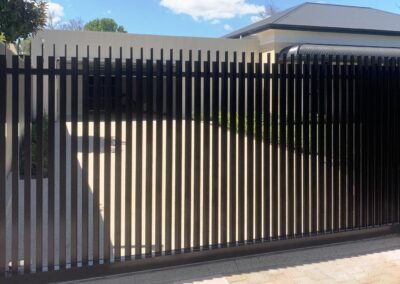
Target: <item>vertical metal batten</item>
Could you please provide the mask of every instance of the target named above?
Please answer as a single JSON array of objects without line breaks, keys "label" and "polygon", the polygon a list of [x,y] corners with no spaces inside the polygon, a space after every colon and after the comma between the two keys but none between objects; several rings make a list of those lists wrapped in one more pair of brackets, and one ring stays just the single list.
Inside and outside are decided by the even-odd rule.
[{"label": "vertical metal batten", "polygon": [[333,104],[332,100],[333,98],[332,94],[333,80],[332,74],[333,68],[332,56],[330,56],[328,60],[327,70],[326,77],[326,86],[327,90],[326,97],[326,232],[332,232],[333,224],[333,197],[332,176],[333,172],[332,149],[332,137],[333,139],[332,130],[332,121],[333,113],[332,108]]},{"label": "vertical metal batten", "polygon": [[377,92],[382,92],[383,86],[384,86],[383,82],[384,78],[382,62],[382,58],[378,56],[377,61],[377,70],[376,83],[374,95],[375,113],[375,136],[374,134],[375,144],[374,146],[375,154],[374,162],[375,164],[375,225],[382,225],[382,199],[383,195],[382,180],[382,170],[381,155],[382,151],[381,146],[382,127],[381,122],[382,113],[381,110],[383,96],[378,96]]},{"label": "vertical metal batten", "polygon": [[176,121],[175,128],[176,134],[175,147],[176,151],[175,154],[175,229],[175,239],[174,246],[176,251],[180,252],[182,248],[182,198],[183,194],[182,173],[182,150],[183,142],[182,131],[183,109],[183,92],[182,88],[183,84],[182,75],[182,63],[183,57],[182,50],[180,50],[179,59],[175,61],[176,67],[175,82],[176,80],[175,105],[175,117]]},{"label": "vertical metal batten", "polygon": [[[396,110],[399,108],[399,104],[400,100],[398,96],[394,94],[393,112],[395,133],[394,150],[395,148],[393,175],[395,191],[394,202],[394,209],[393,216],[394,220],[393,222],[398,224],[400,221],[400,192],[399,188],[400,184],[399,179],[399,170],[400,154],[400,150],[395,146],[399,141],[400,137],[399,124],[399,115]],[[395,81],[395,94],[398,94],[400,91],[400,58],[397,58],[396,63],[393,80]]]},{"label": "vertical metal batten", "polygon": [[270,166],[271,160],[271,103],[271,72],[270,55],[267,58],[267,63],[264,64],[264,69],[263,78],[264,82],[263,99],[263,119],[264,123],[263,128],[263,141],[264,145],[263,168],[263,205],[264,209],[263,214],[264,221],[263,228],[263,236],[265,240],[269,240],[271,236],[271,227],[270,229],[271,221],[271,203],[270,205],[271,198],[271,184],[270,186],[271,178]]},{"label": "vertical metal batten", "polygon": [[66,228],[67,218],[66,201],[67,195],[66,164],[67,160],[66,153],[67,153],[66,148],[67,129],[66,125],[67,113],[67,97],[66,84],[67,74],[66,57],[64,56],[60,58],[60,158],[59,162],[60,176],[60,198],[59,202],[60,214],[60,240],[59,265],[61,269],[65,269],[67,264],[66,255]]},{"label": "vertical metal batten", "polygon": [[126,75],[125,79],[126,87],[126,95],[127,101],[125,111],[125,117],[126,123],[125,127],[126,131],[126,137],[125,174],[125,252],[124,254],[125,260],[130,260],[132,255],[132,194],[133,190],[132,185],[132,165],[133,163],[131,158],[133,150],[133,139],[132,135],[133,121],[133,113],[134,109],[133,102],[133,64],[132,57],[133,49],[130,49],[131,57],[125,60],[126,66]]},{"label": "vertical metal batten", "polygon": [[[207,60],[205,60],[203,64],[204,68],[203,91],[203,114],[204,120],[203,129],[203,154],[202,152],[203,160],[203,187],[202,192],[203,204],[202,209],[203,217],[202,232],[203,230],[202,243],[204,247],[209,246],[210,242],[210,215],[212,216],[210,205],[210,167],[211,169],[210,158],[211,154],[212,156],[210,141],[210,116],[211,100],[210,83],[211,79],[210,68],[210,50],[207,53]],[[211,170],[214,171],[214,167]]]},{"label": "vertical metal batten", "polygon": [[165,217],[164,221],[165,227],[165,249],[166,253],[170,253],[172,249],[172,199],[173,173],[172,169],[173,165],[173,101],[173,64],[172,49],[171,51],[169,60],[166,61],[166,167],[165,204]]},{"label": "vertical metal batten", "polygon": [[[400,222],[400,188],[399,190],[400,182],[400,173],[399,175],[400,167],[400,151],[398,147],[396,147],[396,157],[395,155],[396,161],[396,174],[395,172],[396,180],[396,213],[395,211],[396,219],[396,223],[399,224]],[[400,91],[400,58],[397,58],[397,64],[395,77],[396,83],[397,81],[396,88],[397,95]],[[399,142],[400,138],[400,117],[399,112],[396,111],[396,118],[395,127],[397,131],[396,132],[396,142]],[[400,105],[400,100],[398,96],[395,96],[396,100],[395,105],[395,109],[399,109]]]},{"label": "vertical metal batten", "polygon": [[201,188],[200,186],[201,172],[201,108],[201,53],[199,50],[197,60],[194,64],[194,118],[195,122],[194,127],[194,179],[193,204],[193,248],[197,250],[200,246],[200,204]]},{"label": "vertical metal batten", "polygon": [[156,65],[156,114],[156,141],[156,158],[158,162],[156,166],[156,193],[155,210],[155,251],[156,255],[160,255],[162,250],[162,199],[163,171],[162,167],[163,161],[163,98],[163,60],[157,60]]},{"label": "vertical metal batten", "polygon": [[247,242],[253,242],[254,236],[254,211],[253,213],[254,205],[254,139],[254,132],[255,128],[254,123],[254,53],[251,53],[250,58],[251,56],[250,62],[247,63],[247,82],[246,102],[247,108],[245,112],[245,117],[247,116],[247,122],[245,118],[247,126],[247,133],[245,129],[245,135],[247,142],[247,166],[246,176],[247,178],[246,182],[247,207],[246,219],[247,229],[247,234],[245,237]]},{"label": "vertical metal batten", "polygon": [[394,96],[396,93],[394,76],[395,74],[395,63],[392,57],[389,61],[389,86],[387,108],[388,108],[387,119],[388,123],[387,130],[387,134],[386,138],[389,143],[386,153],[386,157],[388,158],[387,172],[388,190],[388,196],[387,201],[389,204],[387,220],[387,224],[393,224],[394,220],[395,198],[395,186],[393,176],[395,166],[394,159],[396,151],[394,147],[395,135],[396,129],[394,126],[394,122],[395,118],[393,112],[394,100]]},{"label": "vertical metal batten", "polygon": [[26,56],[24,62],[25,75],[24,78],[24,147],[24,272],[28,274],[31,270],[31,72],[31,57]]},{"label": "vertical metal batten", "polygon": [[302,112],[303,116],[303,234],[307,236],[310,232],[310,168],[309,164],[310,158],[310,58],[308,54],[304,62],[303,79],[303,108]]},{"label": "vertical metal batten", "polygon": [[382,110],[383,100],[385,96],[384,84],[385,76],[385,66],[383,66],[382,57],[378,57],[377,64],[378,62],[377,74],[376,78],[377,82],[376,88],[374,93],[375,111],[375,143],[374,149],[376,154],[375,159],[375,186],[376,198],[375,225],[383,225],[383,216],[382,212],[383,208],[383,194],[384,188],[382,187],[383,177],[382,150],[382,137],[383,131],[382,126]]},{"label": "vertical metal batten", "polygon": [[191,196],[192,162],[191,156],[192,150],[192,65],[191,50],[189,53],[189,60],[185,62],[185,154],[184,152],[185,162],[184,195],[185,195],[184,206],[184,248],[186,251],[190,249],[191,245],[191,213],[192,209],[191,200]]},{"label": "vertical metal batten", "polygon": [[341,71],[340,76],[340,86],[341,90],[340,95],[340,154],[340,230],[344,230],[347,225],[347,208],[346,171],[347,166],[346,163],[346,141],[347,143],[346,134],[346,129],[347,97],[347,63],[344,59],[344,64],[340,66]]},{"label": "vertical metal batten", "polygon": [[228,93],[228,54],[226,51],[224,60],[221,64],[222,79],[221,80],[221,218],[220,235],[221,243],[225,248],[228,238],[227,234],[228,230],[227,226],[228,222],[228,159]]},{"label": "vertical metal batten", "polygon": [[302,136],[302,76],[302,64],[303,66],[302,58],[299,56],[297,63],[295,65],[295,86],[294,105],[295,118],[294,116],[295,132],[294,144],[295,150],[295,184],[294,186],[295,204],[294,212],[295,216],[295,226],[294,231],[295,235],[300,235],[302,232],[302,222],[303,220],[302,215],[303,205],[302,182],[302,158],[303,154],[302,147],[303,143],[302,142],[303,137]]},{"label": "vertical metal batten", "polygon": [[360,87],[359,93],[361,106],[360,117],[361,139],[361,189],[362,193],[361,200],[362,203],[361,208],[361,220],[360,225],[363,229],[367,226],[368,214],[369,192],[368,187],[368,151],[367,147],[368,143],[368,133],[367,122],[368,114],[367,110],[368,102],[368,82],[366,81],[368,77],[368,64],[369,58],[365,56],[362,60],[361,70]]},{"label": "vertical metal batten", "polygon": [[[0,211],[0,273],[3,277],[6,270],[6,202],[6,159],[2,158],[0,161]],[[8,91],[7,80],[6,65],[7,63],[5,55],[0,55],[0,86],[4,91],[0,93],[0,157],[6,157],[6,115],[7,107],[6,109],[7,101],[7,89]]]},{"label": "vertical metal batten", "polygon": [[93,90],[94,126],[93,149],[94,149],[93,166],[94,166],[93,171],[94,178],[93,179],[93,254],[93,262],[98,263],[100,259],[100,240],[99,238],[100,232],[99,228],[100,224],[100,179],[102,179],[102,175],[100,172],[100,137],[101,103],[100,80],[100,49],[99,54],[97,58],[94,58],[94,62],[93,83],[94,81]]},{"label": "vertical metal batten", "polygon": [[[396,131],[395,120],[396,120],[395,113],[395,97],[397,93],[396,85],[397,81],[395,80],[396,72],[396,62],[392,57],[390,67],[390,99],[388,104],[389,106],[390,113],[388,117],[390,123],[389,124],[388,138],[390,142],[390,150],[388,154],[390,160],[388,176],[389,181],[390,185],[390,196],[389,201],[391,205],[389,216],[389,224],[395,224],[396,197],[396,193],[397,187],[395,182],[396,170],[396,159],[395,161],[396,153]],[[390,151],[393,151],[393,155],[390,155]],[[390,129],[395,129],[394,132]]]},{"label": "vertical metal batten", "polygon": [[237,84],[236,75],[237,55],[235,52],[234,55],[233,62],[230,63],[229,86],[230,89],[229,94],[230,131],[229,136],[229,162],[230,166],[229,171],[229,193],[230,197],[229,204],[229,242],[233,245],[236,241],[236,233],[237,223],[236,214],[237,210],[236,201],[236,196],[237,192],[236,187],[236,175],[237,177],[236,164],[237,159],[236,154],[237,120]]},{"label": "vertical metal batten", "polygon": [[122,214],[121,210],[122,186],[122,147],[123,143],[122,130],[122,115],[123,111],[122,104],[124,98],[122,90],[122,47],[120,50],[120,57],[115,59],[115,93],[113,97],[114,103],[114,109],[112,112],[113,116],[115,119],[115,141],[114,145],[115,149],[115,192],[114,215],[114,259],[118,261],[121,259],[121,234],[122,228],[121,220]]},{"label": "vertical metal batten", "polygon": [[110,49],[110,54],[108,58],[105,58],[104,83],[104,132],[104,174],[104,221],[104,238],[103,242],[104,244],[103,248],[104,252],[104,262],[109,263],[111,259],[111,209],[110,211],[111,203],[111,122],[112,100],[112,78],[111,53]]},{"label": "vertical metal batten", "polygon": [[[19,248],[18,241],[19,238],[18,233],[19,211],[18,209],[19,191],[19,119],[19,60],[18,56],[12,56],[12,69],[13,67],[12,76],[12,128],[11,132],[12,152],[12,162],[11,166],[12,174],[11,173],[12,181],[12,195],[11,199],[12,225],[12,231],[11,250],[12,272],[17,274],[18,268],[18,252]],[[42,232],[37,229],[36,231],[39,235]],[[40,221],[39,223],[39,229],[40,227]]]},{"label": "vertical metal batten", "polygon": [[387,95],[385,105],[383,106],[384,112],[384,133],[385,131],[383,139],[386,141],[386,146],[383,147],[384,153],[384,157],[383,157],[385,165],[384,169],[385,171],[384,175],[385,182],[384,186],[386,190],[385,191],[385,201],[386,207],[384,211],[384,224],[388,224],[391,223],[391,212],[393,207],[392,204],[392,185],[390,179],[390,174],[392,159],[393,154],[389,155],[389,152],[395,153],[391,149],[391,143],[392,139],[391,134],[389,130],[391,127],[391,98],[392,90],[391,83],[392,71],[391,60],[387,59],[387,66]]},{"label": "vertical metal batten", "polygon": [[220,87],[219,76],[220,71],[219,52],[217,51],[216,57],[216,61],[212,63],[212,130],[212,152],[212,181],[211,185],[212,201],[212,205],[211,209],[212,217],[211,228],[212,226],[211,234],[212,238],[211,241],[213,246],[218,245],[219,241],[219,208],[220,204],[219,193],[219,170],[220,166],[219,153],[219,125]]},{"label": "vertical metal batten", "polygon": [[[399,153],[399,149],[395,145],[399,139],[398,120],[398,115],[396,110],[398,106],[399,98],[395,95],[393,95],[393,120],[393,126],[396,130],[394,136],[395,141],[393,141],[394,145],[393,146],[395,150],[395,154],[393,158],[394,159],[393,164],[393,177],[394,195],[393,222],[394,224],[399,223],[399,194],[400,196],[399,189],[399,179],[397,174],[398,172],[398,165],[399,159],[398,157]],[[398,93],[400,89],[400,83],[398,82],[399,74],[399,70],[398,59],[396,59],[395,62],[393,78],[394,82],[394,93]]]},{"label": "vertical metal batten", "polygon": [[387,168],[389,160],[386,156],[386,152],[388,148],[387,131],[387,127],[388,123],[386,120],[386,116],[389,111],[387,107],[388,95],[389,90],[388,87],[388,83],[389,69],[387,57],[384,57],[382,63],[383,64],[382,71],[383,79],[381,82],[381,89],[380,116],[380,120],[379,127],[381,132],[379,144],[380,144],[380,171],[381,175],[380,179],[381,205],[380,211],[381,217],[380,217],[382,226],[383,225],[387,224],[387,215],[389,207],[388,198]]},{"label": "vertical metal batten", "polygon": [[36,113],[36,138],[37,142],[36,155],[36,222],[36,272],[42,271],[43,265],[43,189],[44,167],[44,130],[45,132],[44,123],[44,108],[43,103],[44,103],[43,80],[43,55],[37,57],[37,74],[36,78],[37,84],[37,89],[36,104],[37,108]]},{"label": "vertical metal batten", "polygon": [[287,149],[287,130],[286,126],[287,122],[287,77],[286,79],[287,71],[287,67],[286,56],[283,57],[283,62],[279,64],[279,122],[279,130],[278,134],[279,146],[278,145],[279,151],[279,238],[286,238],[287,234],[287,188],[286,171],[287,159],[286,155]]},{"label": "vertical metal batten", "polygon": [[340,151],[339,143],[340,139],[339,133],[340,120],[340,72],[340,60],[337,56],[335,64],[333,67],[333,91],[333,136],[332,140],[333,152],[333,213],[333,231],[336,232],[340,229],[340,182],[339,177],[340,159],[339,155]]},{"label": "vertical metal batten", "polygon": [[87,266],[89,263],[89,215],[90,217],[89,208],[89,194],[91,194],[91,191],[89,183],[89,123],[93,122],[89,114],[89,55],[88,55],[82,59],[82,68],[83,72],[82,79],[82,98],[81,96],[82,104],[82,172],[82,265]]},{"label": "vertical metal batten", "polygon": [[376,106],[375,98],[375,94],[377,86],[377,67],[376,58],[372,57],[371,60],[371,65],[369,71],[369,89],[368,93],[369,97],[369,103],[368,107],[369,119],[368,124],[371,126],[369,127],[368,144],[369,159],[368,166],[368,180],[370,195],[368,223],[369,226],[374,226],[376,221],[376,201],[377,197],[375,180],[376,180],[376,120],[376,114],[374,110]]},{"label": "vertical metal batten", "polygon": [[135,108],[136,116],[135,118],[136,122],[136,171],[135,177],[136,181],[135,188],[135,252],[135,258],[141,258],[142,252],[142,186],[142,171],[143,149],[142,137],[143,137],[143,59],[137,59],[136,62],[136,109]]},{"label": "vertical metal batten", "polygon": [[389,96],[390,88],[389,84],[390,76],[390,70],[389,61],[387,57],[385,57],[383,62],[384,66],[383,94],[382,95],[381,115],[382,115],[380,127],[382,128],[382,139],[381,137],[382,150],[381,156],[382,170],[382,225],[388,224],[388,216],[390,208],[389,196],[390,186],[388,179],[388,167],[390,163],[390,158],[386,155],[390,147],[390,141],[388,138],[388,128],[389,122],[387,118],[390,111],[388,104],[389,100]]},{"label": "vertical metal batten", "polygon": [[256,64],[255,69],[256,76],[255,91],[255,136],[256,140],[255,149],[255,230],[254,239],[259,241],[262,237],[262,173],[262,146],[263,142],[262,137],[263,135],[262,130],[262,126],[263,121],[262,116],[262,101],[263,97],[262,90],[262,56],[263,55],[259,54],[259,58]]},{"label": "vertical metal batten", "polygon": [[[388,202],[390,206],[388,210],[387,224],[393,224],[394,202],[394,195],[395,189],[392,174],[393,174],[394,162],[395,150],[393,144],[395,137],[395,130],[393,131],[390,129],[394,129],[394,117],[392,108],[394,104],[393,95],[395,91],[393,76],[394,78],[394,63],[392,57],[389,60],[389,87],[387,107],[388,107],[387,119],[388,123],[387,135],[387,139],[389,142],[389,147],[387,148],[386,155],[388,157],[389,161],[387,168],[388,193]],[[391,151],[394,154],[390,155]]]},{"label": "vertical metal batten", "polygon": [[[54,270],[55,262],[54,263],[55,255],[55,201],[55,191],[56,187],[55,182],[56,182],[55,175],[55,125],[56,121],[55,112],[55,104],[56,100],[55,95],[55,56],[48,56],[48,67],[49,71],[48,80],[48,141],[47,139],[48,147],[48,219],[48,247],[47,264],[48,270]],[[53,45],[53,53],[55,49]]]},{"label": "vertical metal batten", "polygon": [[371,59],[371,64],[369,72],[369,78],[368,82],[370,82],[368,94],[369,100],[368,111],[369,115],[368,123],[370,126],[368,138],[369,150],[368,174],[369,180],[369,190],[370,194],[369,203],[368,226],[374,226],[376,223],[376,196],[377,198],[375,181],[376,177],[376,134],[376,114],[374,110],[376,106],[375,98],[375,94],[377,85],[377,69],[376,60],[373,56]]},{"label": "vertical metal batten", "polygon": [[371,171],[372,167],[371,159],[373,155],[372,148],[372,136],[373,131],[372,114],[370,114],[372,85],[373,83],[372,76],[371,78],[372,72],[373,58],[369,59],[365,59],[369,63],[365,68],[365,76],[366,80],[365,91],[365,95],[366,99],[364,109],[365,107],[365,124],[369,126],[365,128],[365,148],[365,153],[369,153],[364,158],[365,163],[365,167],[364,171],[365,179],[364,181],[366,186],[367,196],[367,204],[365,214],[365,223],[366,227],[370,226],[372,218],[373,206],[373,190],[372,177],[373,175]]},{"label": "vertical metal batten", "polygon": [[78,157],[78,61],[77,57],[72,57],[71,60],[71,129],[71,196],[71,266],[77,266],[78,256],[78,162],[79,164]]},{"label": "vertical metal batten", "polygon": [[279,97],[279,88],[278,84],[279,80],[278,65],[277,63],[272,63],[272,87],[271,124],[271,144],[272,148],[271,155],[271,197],[272,201],[271,206],[272,214],[271,221],[272,219],[271,235],[272,239],[276,240],[279,236],[278,226],[279,226],[279,211],[278,203],[279,199],[278,192],[279,194],[278,181],[278,148],[279,144],[278,131],[279,115],[278,117]]},{"label": "vertical metal batten", "polygon": [[146,198],[145,205],[146,210],[145,215],[145,253],[147,256],[151,256],[152,250],[152,189],[152,180],[153,176],[152,172],[153,166],[153,60],[146,60],[146,94],[145,92],[146,100],[146,187],[145,194]]},{"label": "vertical metal batten", "polygon": [[287,190],[288,194],[287,199],[287,236],[292,237],[294,233],[294,229],[295,225],[294,221],[295,213],[294,215],[295,203],[295,195],[294,172],[294,110],[294,57],[291,57],[290,63],[288,65],[288,69],[287,73],[288,79],[287,86],[287,147],[286,145],[287,153]]},{"label": "vertical metal batten", "polygon": [[317,127],[318,123],[317,119],[318,105],[318,60],[317,56],[314,56],[311,69],[311,92],[310,97],[311,101],[310,124],[311,136],[310,141],[311,141],[310,145],[311,153],[310,157],[311,159],[311,174],[310,178],[311,196],[311,228],[310,232],[313,234],[317,233],[318,196],[317,171]]},{"label": "vertical metal batten", "polygon": [[348,214],[348,222],[347,226],[350,230],[354,228],[354,147],[354,97],[354,91],[355,93],[354,84],[354,56],[351,56],[350,61],[348,76],[349,76],[348,83],[348,94],[347,101],[348,99],[347,128],[347,163],[347,184]]},{"label": "vertical metal batten", "polygon": [[318,97],[318,139],[318,233],[325,232],[326,216],[326,204],[325,200],[326,196],[325,192],[326,188],[325,183],[325,176],[326,154],[325,150],[326,136],[325,128],[326,108],[325,102],[326,98],[326,86],[325,88],[326,80],[325,82],[326,74],[326,66],[325,59],[323,56],[319,68]]},{"label": "vertical metal batten", "polygon": [[239,64],[238,101],[238,155],[238,187],[237,202],[238,218],[237,222],[238,238],[238,243],[243,243],[245,240],[245,211],[245,169],[245,56],[246,55],[242,54],[242,60]]}]

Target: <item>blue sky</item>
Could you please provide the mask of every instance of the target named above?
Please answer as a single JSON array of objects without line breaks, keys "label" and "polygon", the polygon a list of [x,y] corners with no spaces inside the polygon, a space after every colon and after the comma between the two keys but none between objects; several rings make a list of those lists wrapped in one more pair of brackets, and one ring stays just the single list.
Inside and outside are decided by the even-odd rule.
[{"label": "blue sky", "polygon": [[[254,22],[266,0],[111,0],[51,0],[50,8],[56,21],[62,22],[72,18],[81,18],[86,22],[97,17],[112,17],[130,33],[169,35],[219,37],[231,31],[247,25]],[[314,2],[372,7],[400,14],[400,0],[325,0],[323,1],[309,1]],[[281,10],[303,3],[303,0],[273,0],[276,7]]]}]

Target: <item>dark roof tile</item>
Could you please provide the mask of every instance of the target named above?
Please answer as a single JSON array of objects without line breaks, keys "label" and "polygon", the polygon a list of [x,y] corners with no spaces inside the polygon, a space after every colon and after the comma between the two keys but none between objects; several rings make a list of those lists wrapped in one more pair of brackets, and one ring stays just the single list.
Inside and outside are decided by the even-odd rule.
[{"label": "dark roof tile", "polygon": [[335,31],[338,32],[354,32],[380,34],[400,35],[400,15],[380,10],[364,7],[311,3],[306,3],[287,9],[272,16],[224,36],[228,38],[238,38],[241,36],[247,36],[268,29],[284,29],[307,30]]}]

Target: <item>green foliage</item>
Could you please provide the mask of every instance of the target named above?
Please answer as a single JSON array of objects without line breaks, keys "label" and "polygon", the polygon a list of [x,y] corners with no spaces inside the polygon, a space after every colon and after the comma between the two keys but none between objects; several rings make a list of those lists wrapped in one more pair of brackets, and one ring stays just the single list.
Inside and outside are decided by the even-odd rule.
[{"label": "green foliage", "polygon": [[[38,136],[39,134],[37,130],[38,126],[36,121],[33,121],[31,125],[31,176],[33,179],[36,178],[37,172],[38,152],[38,146],[37,148],[38,140]],[[48,177],[49,163],[49,153],[48,140],[49,122],[46,114],[43,118],[43,131],[42,135],[43,139],[43,155],[42,159],[43,165],[43,177],[46,178]],[[24,146],[22,142],[20,151],[21,155],[20,156],[20,174],[23,179],[24,174],[25,166],[24,168],[25,161]]]},{"label": "green foliage", "polygon": [[111,32],[117,32],[126,33],[126,32],[123,26],[118,25],[113,19],[109,18],[100,18],[93,20],[84,25],[84,30],[87,31],[92,31]]},{"label": "green foliage", "polygon": [[26,39],[25,39],[20,42],[20,51],[22,51],[23,55],[30,55],[31,40],[30,38]]},{"label": "green foliage", "polygon": [[42,0],[0,0],[0,31],[7,42],[15,42],[19,38],[26,38],[32,34],[34,34],[40,30],[45,26],[47,17],[46,14],[46,2]]},{"label": "green foliage", "polygon": [[[226,130],[230,132],[231,131],[235,132],[235,133],[239,134],[239,116],[236,112],[236,120],[234,123],[230,111],[227,114],[227,126]],[[249,134],[249,127],[250,125],[249,120],[248,113],[244,113],[244,135],[246,138]],[[281,122],[278,117],[277,132],[278,145],[282,145],[281,139],[282,135],[281,134]],[[261,113],[261,135],[262,139],[265,139],[264,113]],[[253,113],[253,120],[252,124],[254,138],[256,138],[256,113]],[[269,140],[271,144],[272,137],[272,118],[270,121],[268,128],[269,136]],[[222,128],[222,114],[220,111],[218,114],[218,126]],[[286,131],[285,135],[286,139],[286,146],[288,146],[288,131],[287,116],[286,118]],[[302,120],[301,122],[301,126],[302,132],[305,125],[308,123]],[[301,135],[301,145],[304,145],[305,136]],[[308,138],[308,143],[311,144],[311,130]],[[204,115],[202,112],[201,117],[201,121],[204,122]],[[296,146],[296,138],[294,135],[293,139],[295,140],[293,142]],[[311,125],[309,121],[307,126],[311,129]],[[301,148],[300,150],[302,151],[305,149]],[[210,119],[212,120],[212,116]],[[221,129],[224,130],[224,128]]]}]

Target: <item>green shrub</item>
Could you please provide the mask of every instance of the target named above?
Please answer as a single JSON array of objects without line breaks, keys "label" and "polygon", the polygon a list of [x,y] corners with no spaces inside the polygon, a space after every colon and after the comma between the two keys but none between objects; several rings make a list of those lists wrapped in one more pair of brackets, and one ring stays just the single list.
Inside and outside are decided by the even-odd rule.
[{"label": "green shrub", "polygon": [[[38,168],[38,137],[39,137],[37,121],[33,121],[31,125],[31,177],[36,179]],[[43,177],[46,178],[48,177],[49,153],[48,140],[48,128],[49,124],[48,117],[45,115],[43,118],[43,131],[42,135],[43,139],[43,155],[42,159],[43,167]],[[20,157],[20,175],[22,179],[25,174],[25,161],[24,144],[23,140],[21,144]]]}]

